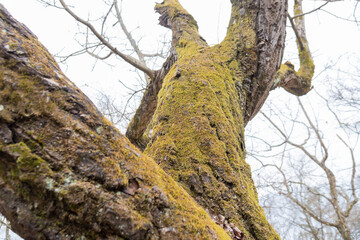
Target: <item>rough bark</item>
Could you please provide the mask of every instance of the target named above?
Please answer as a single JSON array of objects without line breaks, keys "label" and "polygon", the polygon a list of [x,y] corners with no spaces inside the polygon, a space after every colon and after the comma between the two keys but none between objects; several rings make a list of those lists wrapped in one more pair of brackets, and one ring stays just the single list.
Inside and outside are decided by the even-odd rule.
[{"label": "rough bark", "polygon": [[12,229],[25,239],[231,239],[226,233],[212,221],[206,212],[196,204],[190,196],[150,158],[141,153],[124,137],[99,113],[91,102],[62,73],[52,57],[27,28],[13,19],[0,4],[0,123],[0,212],[12,223]]},{"label": "rough bark", "polygon": [[141,102],[127,129],[126,133],[126,137],[134,144],[143,150],[146,146],[148,142],[148,137],[144,133],[152,118],[154,113],[157,106],[157,96],[162,86],[163,81],[165,77],[171,68],[174,63],[177,59],[177,55],[173,48],[169,56],[164,64],[160,70],[155,71],[155,77],[149,83],[146,89]]},{"label": "rough bark", "polygon": [[300,67],[298,71],[295,71],[294,66],[289,62],[282,64],[280,69],[277,73],[275,77],[274,88],[278,87],[282,87],[287,91],[297,96],[301,96],[307,94],[311,89],[311,81],[314,74],[315,66],[313,62],[306,35],[305,26],[305,21],[302,9],[302,0],[294,0],[294,13],[295,17],[288,16],[292,27],[295,33],[298,50],[299,53]]},{"label": "rough bark", "polygon": [[1,7],[0,86],[1,93],[0,132],[2,139],[0,146],[0,210],[14,225],[14,230],[26,238],[75,239],[202,239],[279,239],[278,235],[269,224],[259,204],[249,165],[245,161],[244,126],[258,112],[274,85],[275,75],[280,66],[284,46],[287,0],[232,1],[232,13],[226,38],[221,44],[209,47],[198,32],[196,21],[176,0],[167,0],[155,6],[160,15],[160,24],[171,29],[173,33],[172,44],[174,51],[161,70],[157,71],[145,94],[144,98],[126,133],[131,142],[145,149],[143,153],[130,144],[95,108],[91,102],[64,76],[54,61],[31,32],[11,18],[5,10]]},{"label": "rough bark", "polygon": [[211,47],[204,44],[197,32],[196,23],[176,0],[169,0],[157,5],[156,9],[161,15],[161,24],[173,30],[173,46],[177,52],[178,58],[164,80],[163,85],[158,97],[158,105],[149,128],[151,133],[150,140],[144,152],[153,157],[176,181],[180,182],[196,201],[207,210],[214,220],[224,228],[235,239],[278,239],[277,235],[267,222],[263,210],[258,206],[257,194],[251,176],[250,168],[245,161],[244,126],[262,104],[272,87],[274,75],[280,66],[285,35],[286,1],[232,1],[233,7],[227,36],[221,44]]}]

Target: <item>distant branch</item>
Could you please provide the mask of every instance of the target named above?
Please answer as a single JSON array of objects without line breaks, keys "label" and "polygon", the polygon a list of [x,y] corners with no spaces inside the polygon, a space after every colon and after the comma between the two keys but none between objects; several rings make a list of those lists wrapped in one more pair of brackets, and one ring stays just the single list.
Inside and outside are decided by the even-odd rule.
[{"label": "distant branch", "polygon": [[132,47],[138,56],[140,61],[144,64],[145,64],[145,62],[143,54],[139,48],[139,47],[136,42],[133,38],[130,32],[128,31],[126,26],[123,20],[120,9],[119,10],[118,2],[119,1],[115,0],[113,1],[113,5],[115,6],[116,13],[116,16],[120,25],[122,30],[126,36]]},{"label": "distant branch", "polygon": [[98,45],[93,51],[89,51],[88,42],[88,38],[89,36],[88,31],[88,27],[86,33],[85,49],[84,49],[86,53],[87,53],[91,56],[95,58],[100,60],[104,60],[110,57],[113,53],[111,50],[107,55],[103,56],[103,57],[96,54],[94,52],[98,46],[102,46],[100,45]]},{"label": "distant branch", "polygon": [[291,19],[291,20],[296,18],[304,16],[308,14],[310,14],[321,9],[321,8],[325,6],[329,3],[330,3],[330,1],[326,1],[326,2],[317,8],[314,9],[308,12],[296,15],[289,19]]},{"label": "distant branch", "polygon": [[84,20],[77,15],[68,7],[64,1],[65,0],[60,0],[61,5],[62,5],[67,12],[75,19],[79,22],[86,26],[101,42],[113,52],[117,55],[119,56],[128,63],[147,74],[152,80],[155,76],[154,71],[150,69],[138,60],[129,55],[127,55],[123,53],[118,50],[107,41],[95,28],[92,24],[87,21]]},{"label": "distant branch", "polygon": [[346,210],[344,214],[345,217],[348,217],[354,205],[358,202],[358,198],[356,192],[355,184],[356,168],[356,164],[354,152],[352,148],[338,135],[337,136],[341,141],[349,150],[351,155],[352,164],[352,168],[351,181],[350,179],[351,184],[351,188],[353,199],[353,201],[349,203]]},{"label": "distant branch", "polygon": [[318,128],[317,129],[311,120],[301,101],[300,98],[297,98],[299,104],[308,122],[309,123],[311,128],[315,133],[320,144],[322,149],[323,149],[324,153],[324,155],[321,161],[321,164],[325,164],[325,162],[328,158],[328,152],[327,148],[324,143],[322,137],[320,135]]}]

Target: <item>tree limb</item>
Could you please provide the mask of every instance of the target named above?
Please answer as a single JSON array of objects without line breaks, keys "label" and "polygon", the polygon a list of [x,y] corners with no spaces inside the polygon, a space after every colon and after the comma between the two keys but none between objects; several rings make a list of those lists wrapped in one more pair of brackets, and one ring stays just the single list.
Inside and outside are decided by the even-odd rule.
[{"label": "tree limb", "polygon": [[65,0],[60,0],[61,5],[62,5],[67,12],[75,19],[79,22],[86,26],[101,42],[113,52],[124,60],[131,65],[147,74],[152,80],[155,76],[155,75],[154,71],[150,69],[141,62],[133,57],[129,55],[127,55],[123,53],[118,50],[113,46],[98,32],[97,31],[93,25],[87,21],[84,20],[74,13],[67,5],[64,1]]},{"label": "tree limb", "polygon": [[123,137],[116,128],[103,117],[90,101],[62,72],[52,57],[27,28],[13,19],[0,3],[0,101],[1,105],[0,116],[0,181],[0,211],[11,223],[13,230],[25,239],[67,239],[71,236],[76,239],[88,238],[107,239],[171,239],[180,237],[188,239],[230,239],[230,238],[189,195],[150,158],[142,154]]},{"label": "tree limb", "polygon": [[172,30],[172,45],[175,49],[179,49],[193,45],[197,48],[202,47],[206,47],[207,45],[206,41],[199,35],[197,23],[193,17],[185,10],[177,0],[165,0],[161,3],[156,4],[155,9],[160,15],[159,21],[161,25],[168,28]]},{"label": "tree limb", "polygon": [[325,3],[318,7],[308,12],[304,13],[298,14],[292,17],[288,16],[291,17],[288,19],[292,20],[296,18],[304,16],[312,13],[319,10],[325,6],[332,1],[326,1]]},{"label": "tree limb", "polygon": [[[143,54],[135,40],[133,38],[131,34],[127,29],[122,17],[121,12],[118,5],[118,1],[117,0],[113,0],[113,5],[115,6],[116,16],[123,32],[130,43],[130,44],[134,50],[138,57],[141,63],[145,66],[147,66],[145,59],[145,55]],[[145,78],[148,85],[150,83],[150,79],[153,79],[145,73]]]},{"label": "tree limb", "polygon": [[253,118],[260,110],[268,96],[273,84],[275,75],[281,64],[285,40],[287,1],[283,0],[263,1],[248,1],[232,0],[232,9],[227,34],[223,42],[217,46],[222,53],[230,59],[228,61],[232,63],[233,78],[237,86],[239,95],[245,99],[249,99],[243,107],[246,111],[243,111],[244,119],[245,124]]},{"label": "tree limb", "polygon": [[146,146],[148,141],[149,140],[147,136],[144,136],[144,133],[148,126],[152,118],[156,108],[158,100],[157,97],[160,90],[162,86],[164,78],[171,68],[177,59],[177,55],[174,49],[170,50],[170,55],[165,62],[160,70],[156,71],[154,80],[149,83],[146,89],[140,104],[135,113],[127,129],[126,134],[127,138],[135,145],[143,150]]},{"label": "tree limb", "polygon": [[156,5],[155,10],[161,15],[159,20],[161,25],[172,30],[172,48],[169,56],[160,70],[156,71],[155,77],[148,86],[145,92],[139,107],[136,112],[127,129],[126,134],[130,141],[141,149],[145,148],[148,141],[148,136],[144,136],[144,133],[154,114],[157,104],[157,95],[162,86],[163,80],[166,75],[177,60],[180,52],[181,55],[181,49],[193,47],[198,48],[207,46],[205,40],[199,35],[197,23],[194,19],[180,4],[177,0],[165,0],[164,2]]},{"label": "tree limb", "polygon": [[277,87],[283,87],[287,91],[297,96],[304,95],[311,90],[311,81],[313,77],[315,67],[311,55],[305,31],[305,24],[304,15],[302,9],[302,0],[295,0],[294,7],[294,13],[297,17],[295,18],[288,15],[291,24],[296,36],[300,62],[300,67],[298,71],[295,71],[294,67],[289,61],[281,65],[280,70],[276,73],[273,89]]},{"label": "tree limb", "polygon": [[348,217],[352,209],[358,201],[358,197],[356,193],[355,183],[356,169],[356,163],[353,149],[338,135],[337,136],[349,150],[351,155],[352,165],[352,171],[350,183],[353,200],[348,204],[347,208],[344,212],[344,216],[347,217]]}]

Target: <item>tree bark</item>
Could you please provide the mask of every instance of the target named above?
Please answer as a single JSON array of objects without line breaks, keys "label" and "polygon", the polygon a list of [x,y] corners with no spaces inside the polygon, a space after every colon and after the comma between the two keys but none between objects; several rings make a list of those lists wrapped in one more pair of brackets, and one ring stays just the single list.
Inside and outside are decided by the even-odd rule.
[{"label": "tree bark", "polygon": [[259,204],[249,165],[245,161],[244,127],[258,112],[274,85],[274,77],[281,64],[284,46],[287,0],[232,1],[232,13],[226,38],[221,44],[209,47],[198,32],[196,21],[176,0],[166,0],[155,7],[160,14],[160,24],[171,29],[173,33],[172,44],[174,52],[162,69],[155,73],[138,111],[127,132],[131,142],[145,149],[143,153],[118,132],[98,111],[91,102],[63,74],[51,56],[26,27],[14,20],[0,4],[1,43],[0,48],[0,137],[0,212],[11,221],[13,230],[26,239],[265,239],[280,239],[268,222]]},{"label": "tree bark", "polygon": [[286,1],[232,1],[233,6],[228,33],[225,39],[221,44],[212,47],[206,46],[198,35],[196,23],[177,1],[165,1],[155,7],[160,14],[161,24],[173,30],[173,43],[178,55],[178,59],[164,79],[163,87],[158,97],[158,105],[149,127],[151,134],[145,153],[153,157],[161,167],[177,181],[181,183],[194,199],[209,212],[213,219],[235,238],[239,229],[245,239],[277,239],[278,237],[272,228],[267,222],[263,211],[258,204],[257,194],[251,176],[250,167],[245,161],[244,126],[258,111],[266,98],[273,84],[274,75],[280,66],[285,35]]},{"label": "tree bark", "polygon": [[0,211],[11,223],[13,230],[25,239],[230,239],[226,232],[213,222],[206,212],[168,175],[150,158],[140,152],[101,115],[87,97],[82,94],[78,88],[65,77],[52,57],[25,26],[13,19],[5,9],[0,5],[0,127]]}]

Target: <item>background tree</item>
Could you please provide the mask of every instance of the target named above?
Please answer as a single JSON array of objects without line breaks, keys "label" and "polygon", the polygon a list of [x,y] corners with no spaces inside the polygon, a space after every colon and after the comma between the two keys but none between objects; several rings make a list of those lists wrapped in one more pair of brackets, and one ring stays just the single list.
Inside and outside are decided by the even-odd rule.
[{"label": "background tree", "polygon": [[[318,94],[316,101],[313,95],[310,102],[322,101],[321,113],[326,115],[326,121],[322,121],[319,117],[319,111],[314,109],[310,112],[306,110],[303,103],[298,99],[300,110],[290,115],[280,110],[283,106],[274,104],[264,109],[263,120],[269,122],[278,136],[278,140],[261,139],[265,144],[259,144],[258,136],[252,140],[257,141],[258,151],[248,147],[250,157],[258,160],[261,164],[256,171],[256,181],[263,193],[261,203],[267,210],[271,220],[277,227],[283,239],[294,239],[294,236],[299,236],[303,239],[357,239],[359,235],[358,221],[359,175],[356,170],[359,166],[359,160],[357,159],[358,133],[354,130],[358,122],[357,115],[351,116],[348,110],[353,110],[354,105],[347,105],[345,100],[341,105],[338,96],[333,103],[329,97],[324,97]],[[325,78],[329,89],[337,85],[336,81]],[[342,73],[341,82],[347,82],[352,75]],[[276,222],[284,223],[281,228]],[[296,105],[287,103],[294,109]],[[260,145],[267,146],[259,150]],[[308,109],[312,106],[307,101]],[[321,131],[322,127],[328,131]],[[272,161],[268,157],[272,155]],[[347,114],[342,113],[345,109]]]},{"label": "background tree", "polygon": [[[317,215],[329,219],[335,219],[333,208],[329,203],[323,201],[323,196],[329,197],[328,184],[324,179],[326,178],[304,153],[286,143],[287,139],[299,144],[304,143],[307,151],[321,158],[320,145],[313,131],[309,139],[306,133],[310,127],[295,99],[279,91],[273,94],[268,103],[262,110],[287,137],[284,138],[276,128],[270,129],[262,126],[268,126],[268,120],[260,114],[247,128],[247,138],[248,162],[252,163],[256,162],[252,156],[261,161],[262,164],[251,164],[254,174],[254,179],[259,191],[260,203],[264,208],[270,221],[278,232],[282,239],[343,239],[335,227],[330,227],[320,223],[313,219],[291,200],[278,193],[284,185],[282,172],[290,183],[293,196],[297,196],[305,204],[310,201],[309,206],[313,206]],[[329,153],[327,164],[336,176],[336,182],[339,188],[346,189],[346,195],[350,196],[352,168],[350,151],[339,138],[336,133],[349,145],[357,157],[359,149],[358,144],[358,104],[354,103],[357,98],[359,74],[357,64],[358,60],[356,50],[350,51],[352,54],[341,53],[336,57],[325,60],[324,69],[320,69],[317,63],[317,73],[314,90],[303,99],[303,104],[320,135]],[[359,239],[358,210],[359,204],[357,202],[346,220],[350,227],[352,239]],[[354,7],[349,13],[342,16],[331,13],[338,19],[344,19],[354,26],[359,12],[356,7],[358,4],[354,3]],[[359,177],[358,172],[359,164],[358,159],[356,165],[355,186],[358,195]],[[304,183],[314,191],[310,194],[306,188],[294,187]],[[339,197],[343,209],[346,209],[345,199]],[[322,56],[320,52],[314,61],[318,63]],[[323,15],[318,15],[319,20],[324,22]],[[312,194],[317,193],[326,193],[319,197]],[[285,58],[291,59],[295,57],[288,54]],[[280,171],[275,170],[278,166]]]}]

